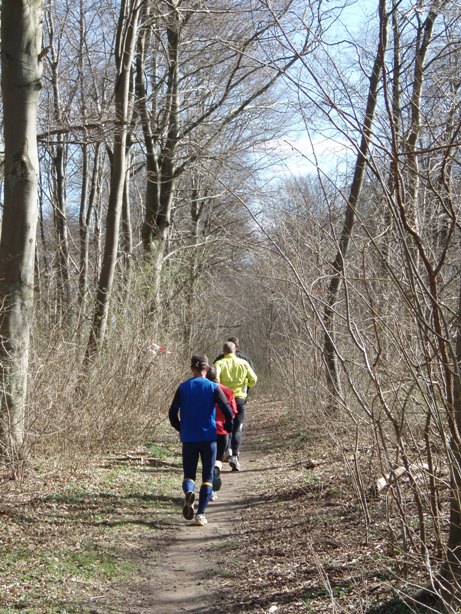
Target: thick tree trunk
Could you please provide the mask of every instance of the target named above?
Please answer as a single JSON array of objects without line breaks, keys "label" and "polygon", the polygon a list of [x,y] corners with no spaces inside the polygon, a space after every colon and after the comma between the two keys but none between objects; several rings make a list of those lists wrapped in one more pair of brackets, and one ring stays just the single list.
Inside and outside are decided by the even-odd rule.
[{"label": "thick tree trunk", "polygon": [[5,190],[4,209],[0,247],[0,431],[1,455],[12,461],[24,455],[25,414],[30,330],[33,302],[35,244],[37,220],[37,192],[38,160],[36,138],[36,126],[37,108],[41,83],[41,62],[40,58],[42,23],[42,0],[3,0],[1,8],[2,93],[5,147]]}]

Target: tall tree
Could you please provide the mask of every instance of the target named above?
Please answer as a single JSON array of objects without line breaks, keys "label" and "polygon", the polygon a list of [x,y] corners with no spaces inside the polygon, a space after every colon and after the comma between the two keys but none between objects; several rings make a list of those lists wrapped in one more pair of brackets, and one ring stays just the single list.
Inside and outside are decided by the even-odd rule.
[{"label": "tall tree", "polygon": [[[69,245],[67,211],[66,178],[67,148],[64,134],[60,133],[55,136],[55,143],[48,146],[49,153],[54,170],[52,177],[53,184],[52,195],[52,204],[57,247],[57,255],[56,262],[58,286],[57,291],[58,312],[62,315],[68,310],[70,301],[71,291],[69,264]],[[60,74],[60,55],[55,38],[55,26],[51,6],[48,6],[45,15],[47,42],[49,49],[49,56],[51,80],[53,92],[53,107],[54,121],[57,126],[63,126],[63,111]]]},{"label": "tall tree", "polygon": [[93,321],[85,358],[89,360],[94,355],[104,338],[107,322],[111,292],[113,285],[119,241],[119,231],[124,195],[127,170],[127,143],[128,129],[130,84],[139,17],[142,3],[140,0],[132,0],[121,5],[118,29],[116,54],[117,74],[115,89],[115,113],[116,121],[114,135],[114,147],[112,160],[110,193],[107,213],[105,242],[103,258],[98,285]]},{"label": "tall tree", "polygon": [[369,153],[372,128],[377,102],[378,90],[384,63],[384,58],[387,46],[387,37],[388,17],[386,7],[386,0],[380,0],[379,5],[380,32],[378,45],[372,72],[370,77],[367,103],[363,125],[360,146],[357,156],[354,173],[346,206],[344,222],[339,241],[338,250],[332,265],[332,276],[329,284],[326,305],[324,311],[324,323],[325,329],[324,350],[328,381],[332,398],[337,398],[340,390],[340,381],[338,373],[334,326],[335,320],[335,308],[343,278],[345,260],[356,216],[356,211],[362,188]]},{"label": "tall tree", "polygon": [[24,453],[25,418],[30,329],[33,303],[35,243],[37,219],[37,193],[38,159],[36,135],[36,121],[42,71],[41,62],[42,0],[3,0],[1,10],[1,61],[2,71],[1,82],[4,118],[5,160],[5,193],[0,250],[0,428],[1,443],[0,454],[10,460],[21,458]]},{"label": "tall tree", "polygon": [[[228,134],[234,127],[240,138],[233,141],[234,151],[245,148],[251,132],[254,144],[258,139],[251,124],[257,125],[261,109],[276,108],[276,102],[268,98],[271,89],[277,81],[307,50],[311,43],[310,32],[299,38],[300,47],[288,55],[285,48],[278,48],[274,61],[279,70],[268,69],[265,42],[275,24],[288,15],[295,4],[294,0],[280,0],[269,10],[262,4],[245,6],[223,0],[207,12],[191,3],[172,1],[157,3],[155,11],[146,7],[143,32],[138,45],[136,84],[137,99],[145,143],[147,175],[142,243],[147,256],[153,264],[154,278],[152,284],[157,302],[165,250],[170,235],[175,193],[179,179],[199,160],[208,160],[229,155],[231,139]],[[266,139],[270,137],[266,124]]]}]

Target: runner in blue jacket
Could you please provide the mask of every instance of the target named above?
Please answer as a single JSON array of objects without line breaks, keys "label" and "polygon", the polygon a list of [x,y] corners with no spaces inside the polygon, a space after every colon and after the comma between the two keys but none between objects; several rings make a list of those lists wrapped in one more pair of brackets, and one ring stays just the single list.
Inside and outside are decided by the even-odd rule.
[{"label": "runner in blue jacket", "polygon": [[221,409],[225,418],[225,431],[232,432],[232,410],[225,395],[216,383],[208,380],[206,376],[209,366],[208,358],[204,355],[193,355],[191,361],[191,369],[193,377],[180,384],[176,392],[169,410],[169,419],[171,424],[180,434],[180,439],[182,443],[182,455],[184,476],[182,488],[185,495],[183,514],[187,520],[192,520],[194,516],[195,485],[198,461],[200,456],[202,464],[202,483],[199,494],[199,503],[197,512],[195,516],[195,524],[202,526],[208,523],[205,514],[211,494],[213,473],[216,457],[217,440],[215,414],[215,404]]}]

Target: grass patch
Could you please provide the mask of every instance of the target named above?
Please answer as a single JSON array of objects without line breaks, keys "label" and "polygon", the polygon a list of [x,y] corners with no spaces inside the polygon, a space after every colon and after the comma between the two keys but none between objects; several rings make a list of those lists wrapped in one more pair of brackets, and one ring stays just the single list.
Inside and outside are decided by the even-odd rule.
[{"label": "grass patch", "polygon": [[117,576],[123,576],[134,569],[129,562],[118,559],[112,550],[105,550],[96,544],[88,543],[83,543],[79,549],[71,551],[63,549],[50,552],[46,548],[41,551],[22,549],[2,554],[0,561],[0,572],[13,574],[16,579],[23,583],[29,583],[41,578],[45,575],[49,580],[61,581],[71,577],[81,579],[88,579],[101,578],[110,580]]},{"label": "grass patch", "polygon": [[48,569],[58,576],[67,576],[69,575],[83,579],[92,579],[96,578],[100,579],[111,580],[118,578],[125,577],[134,571],[134,566],[128,561],[118,558],[113,550],[106,551],[97,545],[89,543],[90,544],[83,544],[81,549],[70,553],[65,551],[59,556],[55,556],[48,564]]},{"label": "grass patch", "polygon": [[217,547],[218,550],[227,551],[235,549],[239,546],[237,540],[231,540],[233,539],[225,541],[221,544],[218,544]]},{"label": "grass patch", "polygon": [[296,438],[298,443],[301,444],[306,444],[311,443],[311,441],[315,440],[315,435],[311,433],[311,432],[304,429],[300,429],[298,433]]},{"label": "grass patch", "polygon": [[157,459],[165,460],[171,458],[172,452],[167,448],[154,442],[150,442],[148,445],[150,455]]},{"label": "grass patch", "polygon": [[81,470],[79,474],[52,473],[45,463],[40,473],[36,472],[17,487],[17,497],[7,483],[2,485],[0,515],[0,614],[22,610],[30,614],[84,612],[85,599],[95,594],[107,583],[136,576],[137,570],[132,562],[131,548],[147,548],[146,536],[149,540],[149,548],[160,549],[164,532],[169,530],[169,518],[178,512],[178,496],[181,480],[177,471],[150,466],[145,463],[125,464],[110,459]]}]

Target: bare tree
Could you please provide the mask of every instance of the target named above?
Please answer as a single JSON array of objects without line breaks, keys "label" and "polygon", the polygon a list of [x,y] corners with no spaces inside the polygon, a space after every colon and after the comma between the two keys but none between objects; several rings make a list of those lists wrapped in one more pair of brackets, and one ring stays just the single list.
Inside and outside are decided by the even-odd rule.
[{"label": "bare tree", "polygon": [[0,411],[1,455],[11,460],[23,457],[26,410],[26,400],[30,329],[33,303],[35,243],[37,219],[37,190],[38,158],[36,140],[36,120],[42,71],[41,62],[42,0],[4,0],[1,9],[2,93],[4,112],[5,159],[5,198],[0,247],[0,375],[1,386]]},{"label": "bare tree", "polygon": [[[225,1],[209,11],[185,3],[171,2],[158,3],[154,9],[146,6],[144,18],[145,26],[139,42],[137,61],[137,99],[143,132],[146,155],[147,178],[145,197],[145,213],[142,235],[144,249],[153,266],[152,285],[156,303],[159,299],[160,278],[170,229],[175,192],[179,178],[199,160],[211,160],[230,153],[232,143],[234,152],[248,144],[242,135],[253,120],[255,124],[259,111],[258,105],[267,110],[277,106],[268,93],[281,76],[293,66],[301,55],[307,52],[310,39],[307,33],[295,53],[286,54],[286,49],[279,50],[278,71],[268,70],[263,41],[278,19],[283,19],[295,3],[290,0],[274,3],[275,19],[271,11],[259,5],[246,8]],[[234,139],[229,134],[234,126],[241,139]],[[252,21],[245,19],[246,14],[252,16]],[[253,143],[257,140],[253,131]]]},{"label": "bare tree", "polygon": [[114,147],[111,172],[111,182],[106,223],[106,230],[104,250],[102,265],[98,286],[93,321],[86,353],[86,359],[90,361],[104,338],[107,322],[110,298],[113,284],[118,251],[120,218],[122,211],[127,170],[127,140],[128,128],[130,83],[136,42],[138,22],[142,3],[140,0],[132,0],[126,4],[121,5],[118,27],[116,56],[117,72],[115,91],[115,104],[116,124],[114,138]]},{"label": "bare tree", "polygon": [[324,349],[328,380],[332,399],[340,395],[340,379],[338,373],[334,327],[335,317],[335,307],[342,282],[344,271],[344,264],[351,236],[366,169],[374,116],[376,108],[378,92],[387,46],[387,37],[388,19],[386,1],[382,0],[379,3],[379,42],[371,76],[360,144],[349,194],[346,205],[344,223],[339,240],[338,250],[332,265],[332,273],[324,313],[325,334]]},{"label": "bare tree", "polygon": [[[62,315],[68,311],[70,303],[71,291],[71,285],[69,265],[69,238],[67,214],[66,175],[67,151],[67,146],[65,141],[66,135],[60,133],[55,136],[55,142],[47,147],[54,171],[51,176],[53,185],[52,192],[52,203],[57,253],[56,263],[58,286],[57,290],[58,312]],[[63,110],[60,73],[60,53],[56,45],[55,34],[55,26],[51,6],[48,6],[45,15],[45,19],[47,39],[47,45],[49,49],[48,58],[50,67],[52,90],[53,119],[56,125],[63,126]]]}]

